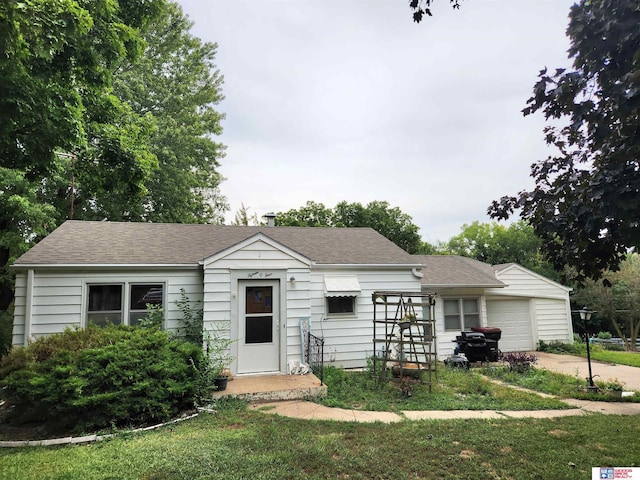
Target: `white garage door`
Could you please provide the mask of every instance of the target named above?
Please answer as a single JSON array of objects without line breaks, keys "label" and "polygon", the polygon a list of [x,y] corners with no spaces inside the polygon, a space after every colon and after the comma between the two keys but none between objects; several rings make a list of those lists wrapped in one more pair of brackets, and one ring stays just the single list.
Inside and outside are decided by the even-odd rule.
[{"label": "white garage door", "polygon": [[495,301],[487,300],[487,308],[488,326],[502,328],[502,333],[499,348],[504,352],[533,350],[533,341],[531,329],[529,309],[529,300],[515,300]]}]

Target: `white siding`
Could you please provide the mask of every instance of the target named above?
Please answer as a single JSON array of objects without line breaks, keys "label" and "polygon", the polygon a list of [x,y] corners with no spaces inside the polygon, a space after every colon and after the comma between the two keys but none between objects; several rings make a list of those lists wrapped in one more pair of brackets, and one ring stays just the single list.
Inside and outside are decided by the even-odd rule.
[{"label": "white siding", "polygon": [[572,326],[570,316],[570,311],[568,311],[567,302],[562,300],[546,299],[536,299],[535,304],[537,323],[538,340],[544,340],[545,342],[554,341],[571,342],[573,335]]},{"label": "white siding", "polygon": [[14,313],[13,334],[12,341],[13,345],[24,345],[25,313],[26,289],[27,277],[26,272],[16,272],[14,304]]},{"label": "white siding", "polygon": [[496,277],[508,286],[506,288],[494,289],[488,289],[487,294],[511,296],[544,297],[557,298],[561,299],[566,297],[568,300],[568,295],[569,289],[524,268],[518,265],[513,265],[497,272]]},{"label": "white siding", "polygon": [[[378,270],[369,269],[349,270],[333,269],[329,270],[313,270],[311,277],[311,303],[312,333],[325,339],[324,352],[325,364],[333,364],[347,368],[366,367],[366,359],[373,355],[373,310],[372,293],[377,290],[413,292],[420,293],[420,281],[412,274],[410,269]],[[326,313],[324,289],[324,275],[356,275],[361,287],[361,291],[357,298],[356,313],[355,317],[333,318],[326,318]]]},{"label": "white siding", "polygon": [[[190,300],[196,301],[202,299],[202,273],[196,269],[183,271],[169,270],[163,271],[151,270],[136,272],[85,272],[75,273],[36,271],[34,276],[31,311],[30,338],[37,338],[43,335],[60,332],[69,327],[82,327],[86,325],[86,285],[92,283],[164,283],[166,288],[165,301],[165,328],[172,330],[176,328],[180,312],[175,302],[180,299],[180,289],[184,289]],[[13,342],[15,346],[24,344],[26,284],[26,275],[20,271],[17,275]]]}]

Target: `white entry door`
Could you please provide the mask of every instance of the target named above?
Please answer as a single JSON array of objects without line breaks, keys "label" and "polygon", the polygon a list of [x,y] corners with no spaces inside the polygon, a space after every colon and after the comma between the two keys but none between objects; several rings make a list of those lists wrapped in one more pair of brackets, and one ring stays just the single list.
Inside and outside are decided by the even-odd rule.
[{"label": "white entry door", "polygon": [[280,371],[279,327],[280,323],[279,312],[279,283],[275,281],[239,281],[239,336],[237,366],[239,374],[248,373],[257,373],[276,372]]}]

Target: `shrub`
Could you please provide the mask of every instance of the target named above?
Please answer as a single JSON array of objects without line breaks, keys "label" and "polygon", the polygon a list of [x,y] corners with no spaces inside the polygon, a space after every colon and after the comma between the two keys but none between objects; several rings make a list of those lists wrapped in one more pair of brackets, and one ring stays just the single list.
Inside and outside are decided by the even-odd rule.
[{"label": "shrub", "polygon": [[202,351],[192,344],[171,339],[167,333],[155,328],[142,328],[109,325],[103,328],[93,326],[82,330],[67,330],[63,333],[40,338],[27,347],[13,349],[0,363],[0,385],[5,399],[13,409],[11,417],[13,422],[43,421],[53,430],[93,430],[107,427],[163,421],[194,405],[198,367],[202,362]]},{"label": "shrub", "polygon": [[578,355],[582,352],[586,351],[586,347],[584,343],[580,343],[568,344],[557,341],[547,342],[540,340],[538,346],[537,351],[549,353],[564,354],[571,354]]},{"label": "shrub", "polygon": [[602,331],[598,333],[597,338],[602,339],[608,340],[612,338],[612,334],[610,332],[604,331]]}]

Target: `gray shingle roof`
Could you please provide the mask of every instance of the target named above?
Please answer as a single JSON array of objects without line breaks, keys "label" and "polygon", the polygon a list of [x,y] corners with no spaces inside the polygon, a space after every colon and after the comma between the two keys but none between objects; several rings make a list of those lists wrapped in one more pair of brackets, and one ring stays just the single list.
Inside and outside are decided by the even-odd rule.
[{"label": "gray shingle roof", "polygon": [[414,255],[415,259],[424,266],[422,270],[423,276],[421,284],[431,286],[482,287],[506,287],[504,283],[497,279],[492,266],[488,264],[470,258],[450,255]]},{"label": "gray shingle roof", "polygon": [[196,264],[208,257],[261,233],[319,264],[399,264],[416,265],[420,262],[371,228],[258,227],[193,224],[128,223],[112,222],[67,221],[16,261],[15,267],[33,265],[146,265]]}]

